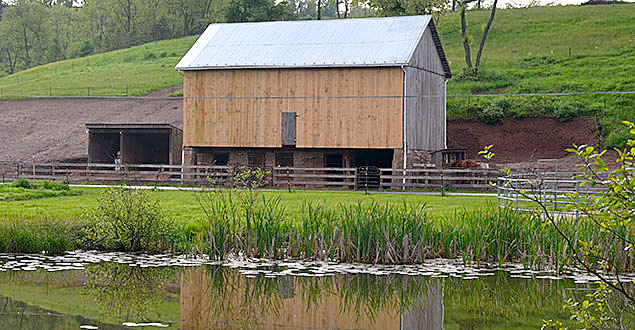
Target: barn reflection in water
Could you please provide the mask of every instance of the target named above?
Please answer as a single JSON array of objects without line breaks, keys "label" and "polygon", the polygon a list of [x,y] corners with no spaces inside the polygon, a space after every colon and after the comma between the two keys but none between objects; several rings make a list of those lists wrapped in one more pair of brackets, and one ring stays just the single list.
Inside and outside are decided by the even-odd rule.
[{"label": "barn reflection in water", "polygon": [[288,329],[442,329],[444,312],[442,282],[438,279],[431,278],[418,281],[404,280],[400,277],[381,277],[369,275],[308,277],[288,276],[269,278],[262,275],[247,277],[231,269],[199,267],[185,270],[181,277],[180,316],[182,329]]}]

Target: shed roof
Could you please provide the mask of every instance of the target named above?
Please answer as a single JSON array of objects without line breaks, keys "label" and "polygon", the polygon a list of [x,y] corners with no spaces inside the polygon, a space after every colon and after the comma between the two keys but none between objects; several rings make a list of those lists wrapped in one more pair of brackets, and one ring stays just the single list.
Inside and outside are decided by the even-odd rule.
[{"label": "shed roof", "polygon": [[176,66],[177,70],[223,69],[240,68],[274,68],[395,66],[408,65],[417,45],[428,27],[431,31],[447,77],[451,75],[433,22],[430,15],[416,16],[322,20],[211,24]]},{"label": "shed roof", "polygon": [[86,123],[85,125],[88,130],[155,130],[159,129],[164,130],[171,130],[175,129],[181,131],[181,129],[171,124],[165,123]]}]

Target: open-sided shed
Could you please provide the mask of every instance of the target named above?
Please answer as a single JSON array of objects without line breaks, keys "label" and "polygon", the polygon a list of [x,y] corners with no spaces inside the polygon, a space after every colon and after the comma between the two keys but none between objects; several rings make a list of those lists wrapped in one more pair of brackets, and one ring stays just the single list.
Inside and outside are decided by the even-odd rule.
[{"label": "open-sided shed", "polygon": [[176,165],[181,164],[182,140],[182,130],[172,125],[160,123],[156,124],[149,123],[129,124],[95,123],[87,123],[86,127],[89,135],[88,158],[88,163],[114,163],[118,158],[121,164],[163,164]]},{"label": "open-sided shed", "polygon": [[175,68],[184,71],[184,158],[186,164],[208,164],[266,166],[287,165],[303,167],[347,167],[371,165],[405,167],[417,162],[429,162],[430,152],[446,148],[445,84],[451,73],[431,16],[410,16],[382,18],[219,24],[211,24]]}]

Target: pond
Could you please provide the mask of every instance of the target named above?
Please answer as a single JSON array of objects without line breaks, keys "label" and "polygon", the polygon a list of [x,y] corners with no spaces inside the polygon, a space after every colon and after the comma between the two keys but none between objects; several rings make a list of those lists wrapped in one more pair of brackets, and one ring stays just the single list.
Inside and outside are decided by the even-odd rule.
[{"label": "pond", "polygon": [[475,268],[463,265],[459,260],[429,260],[420,265],[402,266],[386,266],[308,262],[253,260],[234,260],[222,263],[199,258],[159,255],[83,252],[77,251],[60,256],[0,254],[0,329],[339,329],[539,329],[543,319],[568,320],[561,307],[567,298],[583,294],[592,289],[591,279],[575,273],[567,273],[560,278],[550,273],[526,270],[521,265],[506,264],[493,268]]}]

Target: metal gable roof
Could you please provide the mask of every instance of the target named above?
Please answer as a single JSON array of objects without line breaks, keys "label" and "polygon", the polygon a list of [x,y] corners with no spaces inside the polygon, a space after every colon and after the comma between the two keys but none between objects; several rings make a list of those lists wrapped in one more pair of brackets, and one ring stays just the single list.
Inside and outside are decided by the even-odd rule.
[{"label": "metal gable roof", "polygon": [[286,68],[309,67],[351,67],[407,65],[418,43],[431,20],[431,15],[398,17],[297,21],[280,21],[270,22],[211,24],[176,66],[177,70],[222,69],[239,68]]}]

